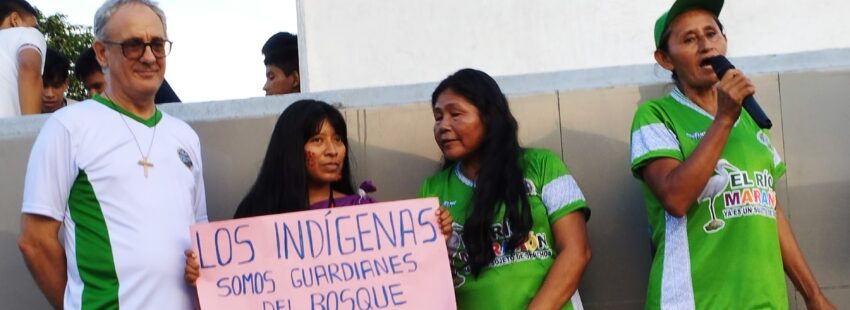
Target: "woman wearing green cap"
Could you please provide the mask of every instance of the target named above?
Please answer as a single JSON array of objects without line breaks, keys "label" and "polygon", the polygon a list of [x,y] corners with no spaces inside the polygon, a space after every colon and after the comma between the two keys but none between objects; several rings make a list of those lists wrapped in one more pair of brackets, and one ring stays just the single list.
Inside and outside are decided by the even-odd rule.
[{"label": "woman wearing green cap", "polygon": [[675,86],[669,95],[643,103],[634,115],[631,137],[631,170],[641,180],[654,249],[646,305],[647,309],[750,309],[755,308],[788,309],[784,276],[786,272],[806,300],[809,309],[834,309],[819,288],[800,251],[776,198],[775,183],[785,172],[785,165],[771,143],[768,130],[760,129],[747,113],[741,113],[742,99],[755,93],[754,85],[739,70],[731,69],[719,80],[706,59],[726,53],[727,43],[722,26],[717,17],[723,5],[723,0],[679,0],[655,23],[656,62],[672,72]]}]

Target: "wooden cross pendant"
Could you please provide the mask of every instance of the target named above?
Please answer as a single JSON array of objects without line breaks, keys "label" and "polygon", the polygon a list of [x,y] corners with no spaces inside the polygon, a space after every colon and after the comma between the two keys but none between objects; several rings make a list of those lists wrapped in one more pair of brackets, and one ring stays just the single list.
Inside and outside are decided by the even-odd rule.
[{"label": "wooden cross pendant", "polygon": [[144,168],[144,177],[147,178],[148,176],[148,170],[149,166],[151,168],[155,166],[150,162],[148,162],[146,157],[142,157],[144,158],[137,163]]}]

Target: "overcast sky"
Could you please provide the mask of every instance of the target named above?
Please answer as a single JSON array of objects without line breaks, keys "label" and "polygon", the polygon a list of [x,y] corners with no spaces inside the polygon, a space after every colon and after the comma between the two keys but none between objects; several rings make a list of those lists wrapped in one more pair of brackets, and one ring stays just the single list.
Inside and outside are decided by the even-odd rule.
[{"label": "overcast sky", "polygon": [[[167,61],[166,79],[184,102],[210,101],[263,96],[262,86],[265,81],[262,55],[260,50],[264,42],[273,34],[279,31],[297,32],[296,0],[245,0],[233,1],[211,0],[160,0],[159,4],[166,14],[169,39],[175,43]],[[103,0],[30,0],[28,1],[49,16],[58,12],[66,15],[70,23],[92,26],[95,11],[103,4]]]}]

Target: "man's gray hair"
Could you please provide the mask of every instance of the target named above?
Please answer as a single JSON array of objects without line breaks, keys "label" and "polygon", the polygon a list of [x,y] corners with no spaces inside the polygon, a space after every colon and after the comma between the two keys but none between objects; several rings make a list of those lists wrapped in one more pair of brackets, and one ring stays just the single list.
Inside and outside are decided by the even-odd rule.
[{"label": "man's gray hair", "polygon": [[155,1],[149,0],[107,0],[96,12],[94,19],[94,30],[95,38],[101,40],[106,40],[105,30],[105,26],[117,9],[124,5],[134,3],[143,5],[149,7],[159,18],[162,23],[165,34],[167,39],[167,27],[165,14]]}]

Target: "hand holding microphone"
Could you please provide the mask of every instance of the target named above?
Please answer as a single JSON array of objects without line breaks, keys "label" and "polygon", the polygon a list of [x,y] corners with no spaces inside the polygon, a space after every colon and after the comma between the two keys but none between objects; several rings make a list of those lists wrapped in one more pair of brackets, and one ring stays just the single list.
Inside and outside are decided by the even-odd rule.
[{"label": "hand holding microphone", "polygon": [[[760,128],[769,129],[773,126],[771,121],[757,103],[752,95],[748,95],[743,100],[743,107]],[[709,62],[718,78],[718,79],[722,79],[729,69],[733,69],[735,68],[723,55],[719,55],[706,60]]]}]

